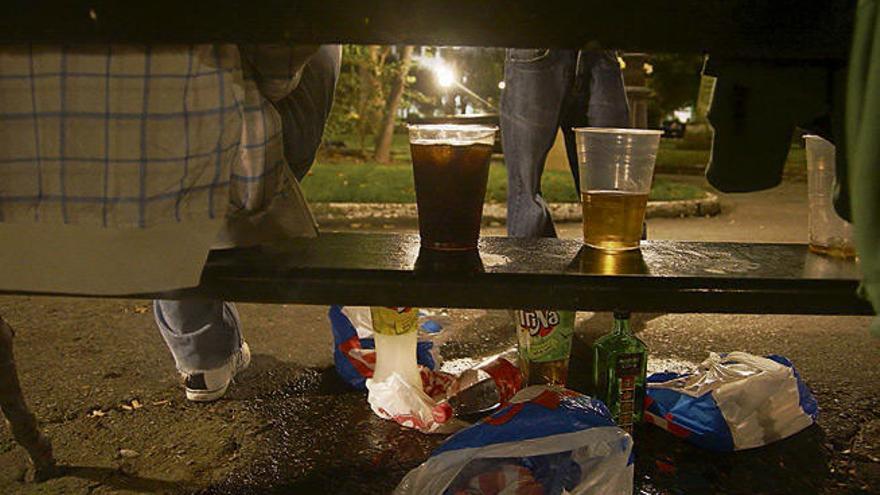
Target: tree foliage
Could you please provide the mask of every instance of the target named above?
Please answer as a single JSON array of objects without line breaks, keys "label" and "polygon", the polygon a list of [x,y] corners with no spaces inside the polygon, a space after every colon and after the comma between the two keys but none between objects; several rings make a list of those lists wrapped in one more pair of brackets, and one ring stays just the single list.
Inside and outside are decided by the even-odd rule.
[{"label": "tree foliage", "polygon": [[[329,140],[351,134],[357,136],[360,151],[364,152],[370,136],[377,134],[388,104],[388,97],[404,67],[397,47],[368,45],[344,45],[341,72],[338,80],[333,108],[329,117],[325,132]],[[405,86],[400,104],[406,106],[407,102],[418,97],[410,91]],[[404,81],[411,82],[411,78],[407,76]]]},{"label": "tree foliage", "polygon": [[[342,67],[337,87],[334,105],[328,121],[325,133],[328,140],[338,139],[345,135],[356,135],[360,152],[365,153],[370,137],[381,134],[382,122],[389,122],[384,113],[395,105],[389,105],[389,98],[400,79],[403,47],[347,45],[343,49]],[[460,112],[469,103],[478,111],[495,111],[500,98],[499,82],[503,77],[504,51],[499,49],[442,48],[440,54],[445,62],[452,66],[460,81],[475,93],[490,102],[488,107],[455,87],[440,89],[430,68],[418,65],[418,59],[414,58],[405,78],[403,92],[397,108],[414,110],[418,115],[429,116],[451,112],[449,105],[444,107],[440,100],[458,97],[461,104]],[[436,49],[427,49],[425,56],[437,56]]]},{"label": "tree foliage", "polygon": [[655,91],[655,96],[651,106],[652,113],[655,118],[650,120],[659,120],[673,111],[683,107],[695,104],[699,89],[701,68],[703,59],[701,55],[667,54],[651,55],[650,63],[654,66],[648,85]]}]

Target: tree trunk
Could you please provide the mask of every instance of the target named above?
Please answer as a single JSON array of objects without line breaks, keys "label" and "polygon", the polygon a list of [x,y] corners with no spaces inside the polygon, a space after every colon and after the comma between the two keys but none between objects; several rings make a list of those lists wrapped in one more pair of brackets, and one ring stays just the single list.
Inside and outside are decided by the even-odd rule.
[{"label": "tree trunk", "polygon": [[402,51],[400,67],[392,82],[392,86],[386,102],[385,110],[376,140],[374,159],[380,163],[391,163],[391,147],[396,119],[396,115],[400,105],[406,84],[406,80],[409,73],[413,48],[412,46],[405,46]]},{"label": "tree trunk", "polygon": [[355,128],[358,135],[359,147],[360,152],[365,155],[366,137],[370,131],[372,117],[371,112],[372,98],[378,85],[377,76],[379,69],[377,68],[380,46],[372,45],[367,47],[366,57],[359,58],[358,74],[359,80],[358,88],[357,109],[358,119]]}]

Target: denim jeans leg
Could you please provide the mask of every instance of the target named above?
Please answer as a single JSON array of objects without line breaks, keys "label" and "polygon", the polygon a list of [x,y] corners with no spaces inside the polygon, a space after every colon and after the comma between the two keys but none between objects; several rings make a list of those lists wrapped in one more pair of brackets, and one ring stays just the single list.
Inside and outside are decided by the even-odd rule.
[{"label": "denim jeans leg", "polygon": [[509,49],[507,53],[505,65],[505,86],[501,102],[501,118],[502,142],[508,175],[508,214],[507,223],[508,235],[512,237],[555,237],[555,231],[549,210],[541,194],[540,183],[546,157],[556,137],[562,104],[571,85],[575,62],[575,52],[571,50],[533,50]]},{"label": "denim jeans leg", "polygon": [[582,51],[582,63],[586,62],[589,73],[588,121],[590,126],[597,127],[629,128],[629,110],[622,72],[615,52],[607,51]]},{"label": "denim jeans leg", "polygon": [[304,67],[299,84],[290,95],[276,103],[276,107],[282,119],[282,123],[285,157],[291,169],[298,180],[302,180],[313,163],[323,135],[325,125],[331,110],[336,84],[340,73],[341,49],[340,45],[323,45]]},{"label": "denim jeans leg", "polygon": [[220,301],[192,300],[173,301],[167,300],[155,300],[154,305],[155,320],[162,336],[174,357],[178,370],[184,373],[192,373],[214,369],[224,365],[242,345],[241,328],[240,320],[235,306],[231,303]]},{"label": "denim jeans leg", "polygon": [[577,76],[572,92],[565,102],[561,120],[568,158],[576,188],[579,188],[579,173],[576,149],[576,138],[571,128],[585,126],[596,127],[629,128],[629,110],[622,73],[615,53],[611,51],[583,51],[579,52]]}]

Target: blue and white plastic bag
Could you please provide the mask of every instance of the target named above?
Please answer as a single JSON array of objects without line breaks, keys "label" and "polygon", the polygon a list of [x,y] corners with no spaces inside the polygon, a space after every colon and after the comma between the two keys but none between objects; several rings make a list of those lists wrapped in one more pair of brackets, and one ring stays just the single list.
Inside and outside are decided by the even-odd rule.
[{"label": "blue and white plastic bag", "polygon": [[742,352],[733,352],[725,355],[711,353],[694,374],[656,373],[648,377],[645,417],[647,422],[654,424],[700,447],[716,451],[734,451],[760,447],[795,434],[814,423],[818,415],[818,404],[790,361],[782,356],[772,355],[765,358]]},{"label": "blue and white plastic bag", "polygon": [[608,410],[602,402],[565,389],[543,386],[533,386],[520,391],[508,404],[487,418],[453,435],[431,455],[429,459],[408,473],[395,490],[395,495],[454,495],[465,493],[469,495],[511,493],[526,495],[595,494],[631,494],[633,489],[632,437],[615,425]]},{"label": "blue and white plastic bag", "polygon": [[[372,335],[372,324],[369,307],[339,306],[331,306],[328,313],[334,340],[334,362],[337,372],[342,379],[351,386],[357,389],[366,390],[366,379],[371,378],[375,367],[375,344]],[[438,358],[434,354],[433,342],[420,340],[417,345],[417,360],[418,364],[432,370],[436,369]]]}]

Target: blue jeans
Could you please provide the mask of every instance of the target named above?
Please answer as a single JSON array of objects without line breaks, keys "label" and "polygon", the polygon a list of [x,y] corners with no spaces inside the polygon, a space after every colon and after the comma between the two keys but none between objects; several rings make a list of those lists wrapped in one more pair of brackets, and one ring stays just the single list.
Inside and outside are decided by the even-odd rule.
[{"label": "blue jeans", "polygon": [[[178,369],[186,374],[214,369],[224,365],[241,346],[241,322],[233,303],[207,300],[185,300],[179,301],[159,300],[154,302],[154,315],[158,327],[175,360]],[[313,163],[331,107],[336,83],[339,74],[341,53],[340,46],[327,46],[321,47],[305,66],[298,86],[288,97],[275,104],[281,116],[285,153],[285,158],[299,181],[303,178]]]},{"label": "blue jeans", "polygon": [[579,187],[579,176],[573,127],[583,126],[620,128],[629,126],[629,113],[621,71],[615,55],[611,52],[544,49],[508,49],[505,63],[505,85],[501,102],[501,122],[502,142],[508,175],[508,235],[512,237],[556,237],[555,228],[546,203],[541,195],[541,179],[546,157],[554,142],[559,128],[563,131],[568,159],[576,191]]}]

